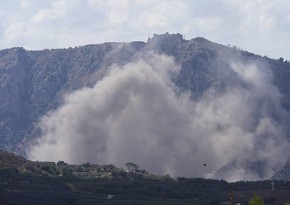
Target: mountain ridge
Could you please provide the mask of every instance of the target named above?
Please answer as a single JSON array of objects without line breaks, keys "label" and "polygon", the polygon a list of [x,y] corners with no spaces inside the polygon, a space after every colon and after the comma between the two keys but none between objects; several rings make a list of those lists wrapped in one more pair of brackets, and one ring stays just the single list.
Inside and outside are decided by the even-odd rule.
[{"label": "mountain ridge", "polygon": [[[199,101],[208,91],[213,90],[217,93],[224,93],[233,82],[238,82],[233,72],[228,72],[229,61],[237,61],[247,64],[256,63],[270,68],[274,76],[271,80],[281,93],[281,105],[289,114],[290,106],[290,63],[281,59],[274,60],[267,57],[262,57],[235,47],[230,47],[215,43],[201,37],[188,40],[183,39],[181,34],[167,34],[156,34],[146,42],[137,41],[128,43],[112,43],[94,44],[72,48],[62,49],[47,49],[39,51],[27,51],[23,48],[15,48],[0,50],[0,135],[1,139],[0,148],[6,150],[24,154],[23,151],[32,139],[39,137],[40,131],[36,125],[41,117],[50,111],[58,108],[63,102],[63,98],[70,93],[83,87],[91,87],[105,76],[107,72],[107,68],[115,64],[122,65],[134,61],[137,57],[145,52],[151,51],[165,55],[172,56],[181,69],[177,76],[173,79],[179,90],[190,91],[192,100]],[[290,120],[278,115],[279,120],[286,124]]]}]

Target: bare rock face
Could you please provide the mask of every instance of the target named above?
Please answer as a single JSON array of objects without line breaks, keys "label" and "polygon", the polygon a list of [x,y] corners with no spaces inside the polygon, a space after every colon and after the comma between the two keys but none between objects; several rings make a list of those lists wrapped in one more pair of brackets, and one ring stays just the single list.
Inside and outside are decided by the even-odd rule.
[{"label": "bare rock face", "polygon": [[61,49],[37,51],[27,51],[22,48],[17,48],[7,49],[0,51],[0,136],[1,140],[0,145],[1,149],[17,152],[21,146],[22,141],[33,132],[33,124],[38,121],[39,117],[50,110],[56,108],[61,102],[64,95],[82,87],[95,85],[93,84],[103,77],[107,67],[115,63],[126,63],[132,56],[146,44],[142,42],[134,42],[129,44],[117,43],[106,43],[99,45],[90,45],[77,48]]},{"label": "bare rock face", "polygon": [[0,82],[1,88],[0,93],[1,97],[0,102],[0,108],[1,112],[5,112],[9,113],[18,112],[21,110],[21,104],[20,102],[21,98],[20,94],[23,89],[24,81],[26,76],[22,62],[24,57],[24,50],[19,48],[8,50],[2,52],[1,67],[1,77]]},{"label": "bare rock face", "polygon": [[[233,73],[227,72],[229,66],[226,60],[238,58],[244,62],[252,62],[256,61],[261,62],[271,68],[273,73],[273,82],[279,89],[282,94],[282,98],[281,103],[286,110],[290,111],[290,63],[279,60],[273,60],[266,57],[258,56],[248,52],[214,43],[200,37],[190,40],[185,40],[181,34],[167,34],[155,35],[146,42],[116,43],[107,43],[96,45],[89,45],[80,47],[64,49],[57,49],[37,51],[28,51],[22,48],[13,48],[0,51],[0,149],[16,152],[21,151],[22,142],[27,138],[37,135],[33,125],[38,121],[40,116],[52,109],[55,109],[62,101],[64,95],[80,88],[92,86],[105,75],[107,68],[113,64],[117,64],[122,65],[133,60],[144,51],[151,50],[158,53],[172,56],[181,67],[180,73],[174,80],[175,84],[182,90],[187,90],[191,91],[192,99],[197,100],[201,98],[207,90],[212,89],[222,92],[236,80]],[[217,67],[221,68],[217,71]]]}]

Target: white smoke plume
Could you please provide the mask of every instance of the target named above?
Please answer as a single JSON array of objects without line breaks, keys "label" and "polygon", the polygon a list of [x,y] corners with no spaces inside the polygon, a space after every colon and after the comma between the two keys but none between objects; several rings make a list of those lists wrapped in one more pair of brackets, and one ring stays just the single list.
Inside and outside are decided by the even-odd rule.
[{"label": "white smoke plume", "polygon": [[[130,161],[134,162],[145,169],[156,174],[169,174],[174,176],[223,178],[230,181],[258,179],[270,177],[274,169],[284,163],[287,159],[284,153],[289,149],[289,144],[286,139],[284,127],[279,122],[279,116],[283,116],[284,112],[279,103],[280,95],[277,89],[270,83],[272,75],[254,65],[231,64],[230,66],[240,83],[227,87],[224,93],[216,93],[214,89],[210,90],[197,102],[193,102],[190,98],[190,92],[179,93],[171,80],[171,76],[177,74],[180,68],[171,57],[149,53],[145,56],[123,66],[114,65],[109,70],[106,76],[91,88],[85,88],[75,92],[66,97],[63,105],[56,110],[49,113],[41,119],[40,125],[43,135],[27,151],[29,158],[35,160],[57,161],[62,160],[71,163],[79,163],[92,162],[102,164],[113,164],[121,166]],[[259,174],[246,167],[258,162],[263,165],[263,173]]]}]

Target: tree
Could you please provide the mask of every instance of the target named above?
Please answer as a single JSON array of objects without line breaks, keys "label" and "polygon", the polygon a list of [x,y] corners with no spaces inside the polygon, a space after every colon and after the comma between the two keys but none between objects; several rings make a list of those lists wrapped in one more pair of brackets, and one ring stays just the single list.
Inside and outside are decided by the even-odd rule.
[{"label": "tree", "polygon": [[57,166],[60,166],[69,165],[63,161],[58,161],[57,164]]},{"label": "tree", "polygon": [[254,196],[253,197],[249,199],[248,204],[251,205],[264,205],[264,201],[263,200],[260,196],[255,193],[254,192]]},{"label": "tree", "polygon": [[290,205],[290,201],[287,201],[283,204],[286,205]]},{"label": "tree", "polygon": [[62,172],[62,176],[67,177],[72,177],[73,175],[73,171],[69,166],[65,166],[64,168],[63,166]]},{"label": "tree", "polygon": [[138,170],[139,166],[132,162],[128,162],[125,164],[129,172]]}]

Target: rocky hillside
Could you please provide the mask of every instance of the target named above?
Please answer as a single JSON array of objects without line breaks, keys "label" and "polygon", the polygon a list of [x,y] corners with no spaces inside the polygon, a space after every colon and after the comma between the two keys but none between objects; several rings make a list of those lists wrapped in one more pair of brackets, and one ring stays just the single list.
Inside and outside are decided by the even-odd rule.
[{"label": "rocky hillside", "polygon": [[0,122],[0,138],[1,136],[0,148],[6,150],[17,151],[22,141],[33,133],[33,125],[41,115],[54,108],[60,103],[64,94],[73,90],[83,87],[91,85],[102,78],[105,68],[111,64],[119,62],[126,62],[132,55],[132,53],[137,51],[143,47],[145,43],[132,43],[128,44],[114,43],[106,43],[99,45],[92,45],[76,48],[36,51],[27,51],[22,48],[13,48],[0,51]]},{"label": "rocky hillside", "polygon": [[[273,76],[270,83],[275,83],[281,94],[281,105],[285,110],[290,111],[290,63],[281,59],[275,60],[253,54],[235,47],[230,47],[211,42],[201,37],[186,41],[180,34],[167,34],[155,35],[146,42],[116,43],[108,43],[71,48],[36,51],[28,51],[23,48],[13,48],[0,51],[0,149],[21,153],[25,144],[34,138],[39,136],[39,131],[35,126],[41,116],[60,105],[65,95],[80,88],[92,86],[105,75],[108,67],[114,64],[122,65],[134,60],[144,53],[150,51],[171,56],[175,59],[177,65],[181,65],[181,70],[173,80],[180,91],[190,91],[191,98],[196,101],[202,98],[209,90],[213,90],[217,93],[222,93],[235,83],[243,84],[235,77],[235,73],[229,70],[229,62],[236,61],[246,64],[255,63],[271,69]],[[290,124],[288,116],[278,116],[272,115],[278,123]]]}]

